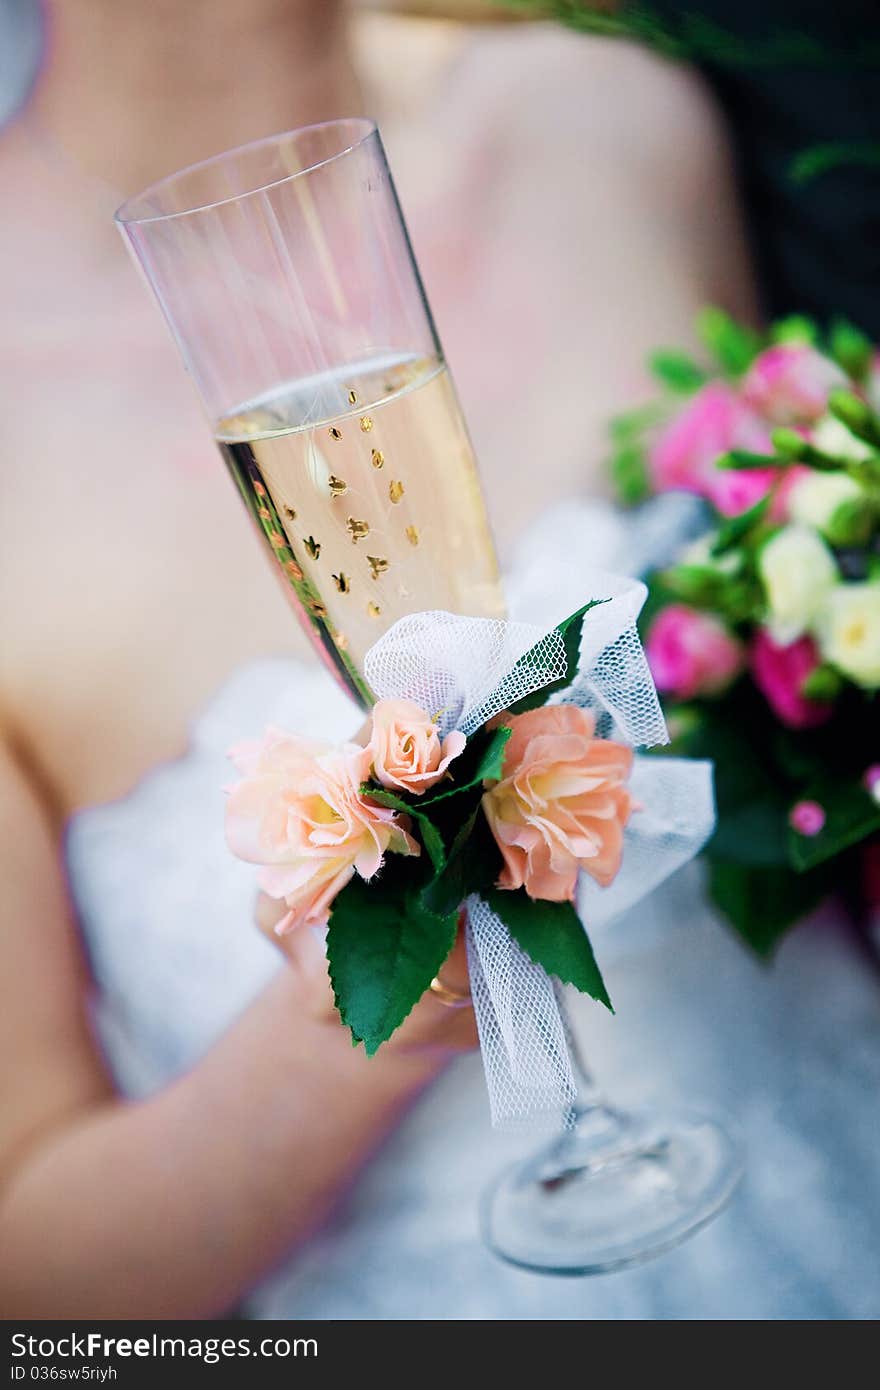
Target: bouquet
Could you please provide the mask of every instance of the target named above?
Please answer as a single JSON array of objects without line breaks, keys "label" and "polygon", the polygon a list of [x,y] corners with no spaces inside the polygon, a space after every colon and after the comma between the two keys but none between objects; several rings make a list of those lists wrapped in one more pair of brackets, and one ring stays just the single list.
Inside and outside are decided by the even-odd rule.
[{"label": "bouquet", "polygon": [[610,1008],[611,1002],[582,917],[607,918],[591,894],[610,894],[619,911],[694,853],[712,828],[711,789],[706,765],[634,758],[633,743],[662,741],[667,734],[633,622],[646,593],[642,585],[605,579],[605,591],[548,632],[529,624],[430,612],[401,618],[367,653],[364,674],[375,697],[366,744],[325,745],[276,729],[231,751],[241,778],[229,791],[226,814],[227,839],[235,855],[258,865],[261,889],[287,904],[278,932],[326,928],[326,950],[336,1007],[354,1042],[371,1055],[389,1038],[440,973],[464,915],[471,988],[496,1122],[570,1105],[576,1091],[554,981],[570,985]]},{"label": "bouquet", "polygon": [[614,472],[622,499],[635,503],[651,494],[682,489],[703,499],[702,532],[649,578],[650,596],[643,622],[648,660],[670,720],[676,750],[713,760],[719,822],[707,849],[711,896],[756,951],[770,953],[784,931],[834,889],[848,888],[868,910],[880,900],[880,360],[869,341],[848,323],[836,323],[824,341],[810,320],[791,317],[761,336],[737,324],[719,310],[706,310],[698,326],[715,363],[708,369],[678,351],[656,353],[651,366],[666,389],[662,400],[613,424]]}]

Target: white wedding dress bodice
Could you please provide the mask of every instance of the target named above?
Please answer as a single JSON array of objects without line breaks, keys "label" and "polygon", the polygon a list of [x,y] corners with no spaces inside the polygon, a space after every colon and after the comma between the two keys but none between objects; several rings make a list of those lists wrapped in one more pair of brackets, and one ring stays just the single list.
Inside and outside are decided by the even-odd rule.
[{"label": "white wedding dress bodice", "polygon": [[[647,1265],[604,1278],[559,1280],[506,1268],[481,1246],[477,1199],[493,1172],[542,1138],[492,1132],[479,1057],[463,1059],[423,1096],[367,1168],[332,1223],[249,1298],[245,1311],[257,1318],[386,1319],[817,1319],[870,1318],[880,1313],[880,1145],[880,989],[843,927],[831,918],[792,933],[771,970],[752,959],[704,903],[696,866],[681,872],[641,907],[600,932],[594,942],[617,1008],[614,1019],[586,1000],[574,1009],[578,1030],[603,1086],[619,1104],[695,1102],[724,1110],[744,1131],[748,1154],[746,1179],[729,1209],[687,1244]],[[252,926],[254,870],[231,857],[223,838],[223,787],[231,775],[225,750],[270,722],[333,740],[349,735],[359,718],[321,669],[271,659],[239,670],[197,722],[185,757],[154,769],[127,798],[77,814],[65,838],[69,876],[96,982],[96,1024],[120,1088],[132,1097],[148,1094],[194,1063],[283,963]]]}]

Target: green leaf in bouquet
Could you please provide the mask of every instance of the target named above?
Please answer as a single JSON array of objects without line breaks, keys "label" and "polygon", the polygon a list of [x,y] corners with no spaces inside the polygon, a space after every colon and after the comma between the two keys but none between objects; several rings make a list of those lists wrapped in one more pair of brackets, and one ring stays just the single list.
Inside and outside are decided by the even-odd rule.
[{"label": "green leaf in bouquet", "polygon": [[621,503],[626,506],[633,506],[646,499],[651,493],[651,486],[644,448],[637,440],[619,442],[612,456],[610,467],[612,480]]},{"label": "green leaf in bouquet", "polygon": [[428,909],[440,915],[444,915],[457,909],[470,894],[477,892],[483,894],[492,889],[503,867],[500,852],[478,801],[459,828],[450,848],[445,869],[422,889],[422,900]]},{"label": "green leaf in bouquet", "polygon": [[523,889],[512,891],[492,889],[484,894],[489,905],[504,922],[523,951],[549,974],[589,995],[613,1012],[611,1002],[584,926],[571,903],[558,903],[530,899]]},{"label": "green leaf in bouquet", "polygon": [[697,330],[701,338],[725,372],[735,377],[742,375],[748,368],[763,346],[761,337],[748,327],[739,324],[720,308],[710,306],[703,309],[697,319]]},{"label": "green leaf in bouquet", "polygon": [[481,794],[484,781],[500,779],[502,775],[505,749],[512,732],[509,727],[502,725],[492,729],[481,730],[470,739],[463,754],[452,764],[453,782],[443,781],[425,795],[420,802],[420,810],[424,812],[465,793],[479,789]]},{"label": "green leaf in bouquet", "polygon": [[327,934],[327,952],[331,982],[339,1014],[351,1033],[354,1044],[362,1042],[369,1056],[400,1026],[440,970],[456,939],[457,910],[441,915],[428,910],[406,871],[398,872],[393,883],[385,882],[391,875],[386,866],[381,883],[366,883],[356,875],[335,899]]},{"label": "green leaf in bouquet", "polygon": [[795,462],[805,463],[817,471],[840,471],[846,467],[845,461],[816,447],[813,443],[793,429],[780,426],[771,430],[771,441],[780,456],[780,463],[786,467]]},{"label": "green leaf in bouquet", "polygon": [[719,527],[711,547],[711,555],[716,558],[725,554],[745,541],[749,534],[763,522],[769,510],[771,498],[769,494],[746,510],[725,520]]},{"label": "green leaf in bouquet", "polygon": [[873,346],[870,339],[855,326],[843,318],[837,318],[832,322],[829,339],[829,345],[832,356],[845,372],[855,381],[862,382],[867,375],[873,358]]},{"label": "green leaf in bouquet", "polygon": [[[517,715],[545,705],[551,695],[567,688],[573,683],[577,675],[584,616],[593,608],[609,600],[603,599],[593,599],[557,626],[556,630],[562,638],[566,657],[566,669],[563,676],[521,698],[509,707],[509,714]],[[540,662],[540,643],[520,658],[513,669],[514,674],[519,669],[528,670]]]},{"label": "green leaf in bouquet", "polygon": [[741,684],[712,706],[703,706],[701,720],[691,731],[683,750],[688,757],[708,759],[714,763],[714,780],[718,823],[709,845],[710,854],[746,866],[789,866],[787,838],[788,788],[771,752],[775,728],[756,701],[749,701]]},{"label": "green leaf in bouquet", "polygon": [[612,418],[608,426],[610,437],[615,444],[626,444],[639,441],[646,432],[663,423],[668,414],[667,407],[662,403],[655,401],[622,413]]},{"label": "green leaf in bouquet", "polygon": [[839,387],[830,392],[828,402],[829,411],[846,426],[858,438],[875,448],[880,447],[880,423],[875,413],[868,404],[853,392]]},{"label": "green leaf in bouquet", "polygon": [[815,667],[801,684],[800,693],[804,698],[822,703],[835,701],[842,691],[844,683],[841,675],[830,665],[823,664]]},{"label": "green leaf in bouquet", "polygon": [[822,828],[816,835],[803,835],[789,825],[788,838],[790,862],[797,871],[803,872],[836,857],[849,847],[880,831],[880,807],[857,779],[827,773],[805,788],[800,800],[815,802],[824,810],[826,818]]},{"label": "green leaf in bouquet", "polygon": [[361,794],[377,804],[406,814],[416,822],[422,843],[435,871],[440,872],[445,867],[446,853],[442,835],[428,815],[423,812],[415,798],[408,798],[388,790],[365,784],[360,787]]},{"label": "green leaf in bouquet", "polygon": [[660,383],[676,393],[691,394],[704,384],[707,378],[706,372],[686,353],[672,349],[661,349],[654,352],[649,359],[650,370]]},{"label": "green leaf in bouquet", "polygon": [[789,868],[753,866],[727,860],[709,854],[709,889],[712,900],[750,947],[760,956],[769,958],[788,929],[817,906],[831,891],[833,881],[823,866],[809,873],[799,874]]},{"label": "green leaf in bouquet", "polygon": [[793,314],[778,321],[771,326],[770,335],[773,343],[801,343],[809,345],[814,345],[818,342],[819,334],[818,326],[814,320],[803,315]]},{"label": "green leaf in bouquet", "polygon": [[721,454],[716,461],[716,466],[721,469],[732,471],[742,471],[782,467],[787,467],[789,460],[781,458],[774,454],[757,453],[740,449],[734,449]]},{"label": "green leaf in bouquet", "polygon": [[[751,571],[727,573],[720,568],[696,564],[682,564],[661,572],[659,579],[668,597],[726,618],[733,624],[750,621],[761,611],[763,596],[759,580]],[[736,552],[727,551],[723,559]]]}]

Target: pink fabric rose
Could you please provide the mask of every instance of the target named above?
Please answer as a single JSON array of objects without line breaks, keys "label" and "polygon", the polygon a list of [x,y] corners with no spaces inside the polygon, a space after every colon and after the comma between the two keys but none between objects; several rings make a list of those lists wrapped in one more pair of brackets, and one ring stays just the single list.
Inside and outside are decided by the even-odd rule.
[{"label": "pink fabric rose", "polygon": [[625,783],[632,769],[632,750],[618,743],[594,737],[595,720],[589,712],[569,704],[542,707],[505,720],[513,730],[505,752],[503,778],[487,790],[481,804],[505,862],[497,886],[513,890],[524,887],[530,898],[566,902],[574,899],[579,870],[583,869],[604,887],[611,883],[620,867],[624,829],[634,804]]},{"label": "pink fabric rose", "polygon": [[810,700],[801,693],[804,682],[819,664],[818,650],[811,637],[804,636],[786,645],[777,644],[766,629],[759,629],[754,637],[750,654],[750,667],[753,680],[781,722],[792,728],[804,729],[820,725],[830,717],[833,707],[827,703]]},{"label": "pink fabric rose", "polygon": [[372,728],[368,749],[375,778],[384,787],[422,795],[445,776],[451,762],[460,755],[466,744],[465,735],[459,731],[451,731],[442,742],[436,724],[416,703],[402,699],[385,699],[377,702],[372,713]]},{"label": "pink fabric rose", "polygon": [[672,604],[662,610],[652,623],[645,645],[648,662],[658,690],[680,700],[688,700],[701,695],[717,695],[727,688],[743,667],[744,655],[742,645],[720,620],[683,604]]},{"label": "pink fabric rose", "polygon": [[759,355],[751,365],[743,383],[743,395],[746,402],[773,424],[788,426],[812,423],[825,413],[829,393],[833,388],[849,384],[845,375],[837,364],[807,344],[791,342],[771,346]]},{"label": "pink fabric rose", "polygon": [[351,744],[339,748],[269,729],[261,742],[238,747],[230,755],[243,777],[230,791],[226,809],[226,837],[230,848],[239,858],[262,866],[257,879],[263,891],[275,898],[284,898],[290,911],[275,929],[281,934],[299,926],[325,925],[335,897],[355,873],[368,880],[379,870],[385,853],[419,854],[419,846],[408,833],[407,819],[362,797],[360,787],[369,777],[370,755],[367,749]]},{"label": "pink fabric rose", "polygon": [[737,515],[764,497],[778,475],[774,469],[731,470],[717,468],[717,458],[735,448],[756,453],[771,453],[769,434],[764,424],[731,386],[724,382],[714,381],[706,384],[693,396],[686,406],[664,429],[649,452],[648,463],[655,490],[684,490],[706,497],[725,515]]}]

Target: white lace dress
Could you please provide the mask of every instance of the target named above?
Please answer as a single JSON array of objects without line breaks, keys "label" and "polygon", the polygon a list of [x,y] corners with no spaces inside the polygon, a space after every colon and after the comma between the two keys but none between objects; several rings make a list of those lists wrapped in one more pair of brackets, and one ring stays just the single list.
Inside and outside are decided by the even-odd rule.
[{"label": "white lace dress", "polygon": [[[425,1095],[367,1169],[332,1224],[248,1299],[247,1312],[255,1318],[388,1319],[871,1319],[880,1311],[880,988],[844,928],[831,914],[792,934],[770,970],[754,961],[710,911],[701,897],[699,869],[681,872],[643,906],[598,934],[595,944],[618,1011],[614,1019],[586,1000],[575,1015],[585,1048],[605,1089],[620,1103],[694,1101],[728,1112],[744,1132],[748,1150],[747,1178],[728,1211],[684,1246],[644,1266],[603,1278],[559,1280],[508,1269],[481,1247],[477,1215],[479,1193],[495,1170],[538,1140],[491,1131],[479,1057],[465,1058]],[[239,670],[196,724],[186,756],[152,771],[126,799],[79,813],[68,826],[66,848],[71,885],[95,977],[97,1026],[122,1091],[146,1095],[195,1062],[280,966],[276,952],[250,927],[254,892],[253,869],[233,859],[224,845],[222,788],[229,778],[226,748],[270,722],[333,738],[349,734],[358,717],[322,671],[290,662],[268,661]],[[571,514],[549,528],[557,547],[560,526],[577,523]]]}]

